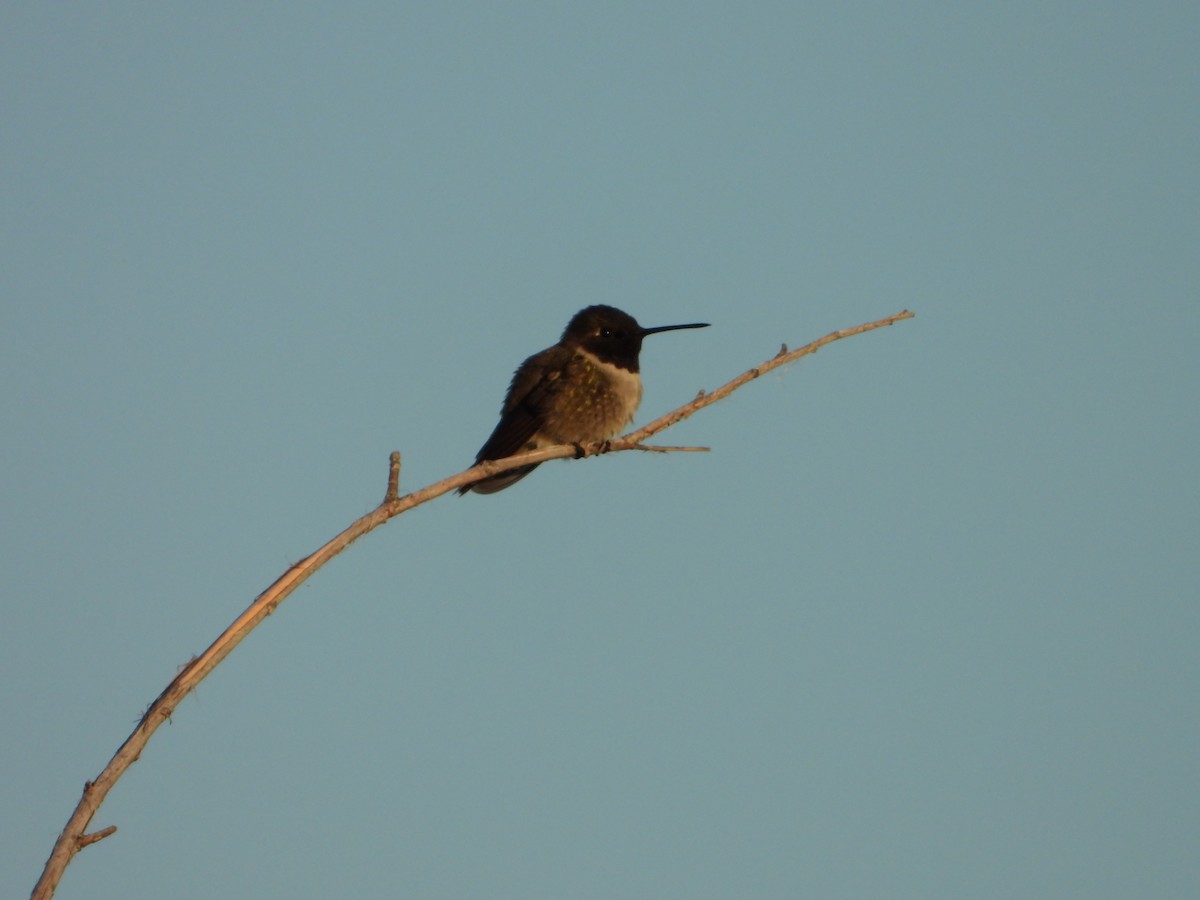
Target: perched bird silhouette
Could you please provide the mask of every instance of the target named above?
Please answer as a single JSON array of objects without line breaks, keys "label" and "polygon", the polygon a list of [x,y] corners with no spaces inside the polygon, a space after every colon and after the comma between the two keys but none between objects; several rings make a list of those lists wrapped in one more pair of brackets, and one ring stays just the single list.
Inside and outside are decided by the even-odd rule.
[{"label": "perched bird silhouette", "polygon": [[[476,463],[506,458],[520,452],[558,444],[578,444],[611,439],[632,422],[643,392],[639,371],[639,354],[644,336],[666,331],[707,327],[708,322],[643,328],[633,317],[611,306],[593,305],[582,310],[571,319],[558,343],[526,359],[514,374],[504,402],[499,423],[476,456]],[[459,489],[459,493],[495,494],[532,472],[537,463],[507,471]]]}]

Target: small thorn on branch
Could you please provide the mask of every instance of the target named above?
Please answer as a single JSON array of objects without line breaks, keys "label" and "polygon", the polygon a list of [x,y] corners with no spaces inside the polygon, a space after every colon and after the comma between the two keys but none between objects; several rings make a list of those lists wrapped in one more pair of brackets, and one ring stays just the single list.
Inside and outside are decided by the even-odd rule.
[{"label": "small thorn on branch", "polygon": [[398,491],[399,477],[401,462],[401,455],[398,451],[394,451],[390,454],[389,461],[389,472],[387,488],[385,496],[385,502],[394,501],[398,496]]},{"label": "small thorn on branch", "polygon": [[785,355],[789,352],[788,345],[785,343],[781,345],[781,348],[776,357]]},{"label": "small thorn on branch", "polygon": [[117,831],[117,826],[112,825],[91,833],[82,835],[78,837],[76,842],[79,849],[83,848],[104,839]]}]

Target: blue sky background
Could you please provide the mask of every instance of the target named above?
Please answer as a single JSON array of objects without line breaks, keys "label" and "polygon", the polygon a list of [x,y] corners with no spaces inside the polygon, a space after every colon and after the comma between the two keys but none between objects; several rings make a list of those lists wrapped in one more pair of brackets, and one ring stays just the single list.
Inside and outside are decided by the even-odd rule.
[{"label": "blue sky background", "polygon": [[77,798],[181,664],[204,648],[277,575],[379,501],[391,449],[404,452],[403,487],[411,490],[463,469],[491,429],[512,368],[554,340],[577,308],[611,302],[648,325],[709,320],[712,329],[653,337],[643,352],[644,422],[790,345],[910,307],[918,319],[835,345],[665,433],[713,453],[555,462],[499,496],[441,499],[369,535],[286,602],[176,711],[92,822],[121,829],[71,864],[58,897],[832,897],[1179,897],[1200,895],[1200,610],[1200,365],[1200,9],[1193,3],[598,3],[116,4],[0,6],[0,374],[3,627],[0,631],[0,896],[25,896]]}]

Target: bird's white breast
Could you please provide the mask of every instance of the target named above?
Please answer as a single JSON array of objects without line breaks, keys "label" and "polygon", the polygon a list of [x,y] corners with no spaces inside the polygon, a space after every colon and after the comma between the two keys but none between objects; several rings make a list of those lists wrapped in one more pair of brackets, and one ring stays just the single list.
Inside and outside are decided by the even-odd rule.
[{"label": "bird's white breast", "polygon": [[602,360],[587,350],[579,349],[578,353],[610,379],[611,386],[616,399],[616,405],[624,411],[625,419],[614,427],[620,428],[631,423],[642,398],[643,388],[639,373],[632,372],[612,363]]},{"label": "bird's white breast", "polygon": [[642,395],[640,375],[598,358],[591,352],[576,347],[574,363],[569,366],[571,387],[558,392],[554,401],[555,407],[539,430],[539,440],[549,443],[574,443],[610,439],[618,435],[633,419]]}]

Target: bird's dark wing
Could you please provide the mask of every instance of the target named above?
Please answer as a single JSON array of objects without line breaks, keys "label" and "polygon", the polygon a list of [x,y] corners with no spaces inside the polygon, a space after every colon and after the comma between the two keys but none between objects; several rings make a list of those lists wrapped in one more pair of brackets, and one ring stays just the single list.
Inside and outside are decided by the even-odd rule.
[{"label": "bird's dark wing", "polygon": [[[476,456],[476,464],[488,460],[502,459],[524,450],[538,430],[553,402],[555,394],[562,388],[562,377],[572,352],[556,345],[530,357],[515,373],[504,402],[500,421]],[[505,472],[459,489],[459,495],[473,491],[482,494],[494,493],[518,481],[535,468],[535,463]]]},{"label": "bird's dark wing", "polygon": [[561,379],[572,352],[556,345],[527,359],[515,373],[504,403],[500,421],[477,455],[475,463],[505,458],[521,451],[537,432],[550,408],[555,396],[562,386]]}]

